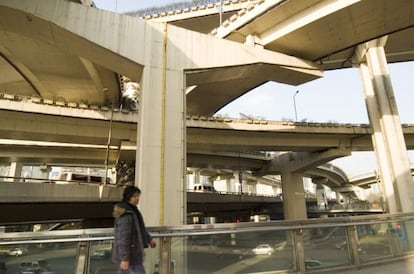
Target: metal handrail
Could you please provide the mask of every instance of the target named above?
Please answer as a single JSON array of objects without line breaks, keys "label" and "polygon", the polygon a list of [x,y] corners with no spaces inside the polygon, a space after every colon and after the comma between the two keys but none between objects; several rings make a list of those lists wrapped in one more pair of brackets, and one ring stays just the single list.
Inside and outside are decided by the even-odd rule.
[{"label": "metal handrail", "polygon": [[[389,223],[397,221],[414,221],[414,213],[402,213],[400,214],[384,214],[365,216],[357,216],[336,218],[318,219],[283,221],[277,221],[254,223],[242,223],[212,224],[153,227],[148,228],[149,232],[153,233],[154,238],[171,237],[196,236],[219,234],[224,234],[248,232],[292,230],[298,230],[318,228],[356,226],[359,225],[383,223]],[[113,239],[113,228],[99,228],[97,229],[89,229],[69,230],[53,231],[0,233],[0,245],[8,245],[12,243],[34,243],[34,241],[48,242],[85,241],[96,241],[104,239]]]}]

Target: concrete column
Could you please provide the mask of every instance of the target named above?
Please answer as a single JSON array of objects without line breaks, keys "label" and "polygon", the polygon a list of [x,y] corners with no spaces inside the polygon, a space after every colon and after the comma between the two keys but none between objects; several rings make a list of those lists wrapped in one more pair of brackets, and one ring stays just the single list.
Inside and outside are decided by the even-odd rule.
[{"label": "concrete column", "polygon": [[280,194],[280,188],[275,186],[272,187],[273,192],[273,196],[274,194],[275,196]]},{"label": "concrete column", "polygon": [[227,179],[226,180],[226,192],[234,192],[233,186],[235,185],[232,183],[233,179],[229,179],[231,178]]},{"label": "concrete column", "polygon": [[326,195],[326,193],[324,185],[320,184],[317,184],[316,187],[316,192],[317,206],[321,209],[328,209],[328,201]]},{"label": "concrete column", "polygon": [[201,183],[201,179],[200,175],[201,177],[200,173],[200,169],[198,169],[193,172],[194,180],[194,184],[199,184]]},{"label": "concrete column", "polygon": [[282,183],[283,197],[284,219],[286,220],[307,219],[307,213],[305,197],[305,193],[303,183],[303,173],[297,172],[291,172],[285,171],[281,173]]},{"label": "concrete column", "polygon": [[147,224],[151,226],[172,225],[185,224],[186,209],[185,176],[185,123],[183,81],[183,71],[176,68],[181,56],[174,44],[169,43],[167,24],[154,24],[148,23],[146,30],[145,65],[141,82],[142,91],[140,95],[140,103],[137,140],[136,183],[142,190],[140,205]]},{"label": "concrete column", "polygon": [[[22,170],[23,164],[20,162],[11,162],[10,166],[9,175],[7,176],[14,177],[21,177],[22,175]],[[19,182],[22,180],[18,179],[9,179],[9,181]]]},{"label": "concrete column", "polygon": [[339,192],[335,192],[336,198],[336,200],[338,204],[341,203],[342,198],[343,199],[341,194]]},{"label": "concrete column", "polygon": [[360,72],[363,84],[366,104],[371,126],[373,131],[372,140],[376,156],[379,173],[390,213],[405,212],[414,212],[414,189],[406,147],[404,136],[402,130],[397,107],[393,91],[384,50],[385,39],[379,39],[369,43],[365,54],[366,58],[366,63],[360,63]]},{"label": "concrete column", "polygon": [[244,189],[243,191],[243,177],[242,172],[238,171],[234,171],[235,184],[236,185],[234,186],[239,185],[239,188],[234,187],[235,192],[242,193],[243,193]]},{"label": "concrete column", "polygon": [[257,181],[249,181],[248,184],[248,191],[252,194],[257,194]]}]

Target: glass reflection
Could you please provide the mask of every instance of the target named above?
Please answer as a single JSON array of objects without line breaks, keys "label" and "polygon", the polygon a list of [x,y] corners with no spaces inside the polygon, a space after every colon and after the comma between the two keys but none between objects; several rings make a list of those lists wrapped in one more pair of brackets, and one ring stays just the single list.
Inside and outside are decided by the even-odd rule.
[{"label": "glass reflection", "polygon": [[70,274],[74,273],[74,269],[77,249],[77,243],[49,243],[47,244],[30,244],[7,246],[2,246],[3,249],[0,255],[0,273],[35,274],[50,274],[55,273]]},{"label": "glass reflection", "polygon": [[330,267],[346,265],[351,263],[349,250],[347,240],[346,230],[345,227],[323,228],[307,229],[303,230],[305,265],[307,270]]}]

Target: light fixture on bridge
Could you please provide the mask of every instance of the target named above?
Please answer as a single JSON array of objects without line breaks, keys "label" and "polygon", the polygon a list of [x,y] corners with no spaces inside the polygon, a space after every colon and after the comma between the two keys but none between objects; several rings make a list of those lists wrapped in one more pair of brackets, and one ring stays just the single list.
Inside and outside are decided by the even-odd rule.
[{"label": "light fixture on bridge", "polygon": [[296,96],[299,92],[299,90],[298,90],[294,93],[293,98],[294,109],[295,115],[295,122],[298,121],[297,113],[296,102],[295,98]]}]

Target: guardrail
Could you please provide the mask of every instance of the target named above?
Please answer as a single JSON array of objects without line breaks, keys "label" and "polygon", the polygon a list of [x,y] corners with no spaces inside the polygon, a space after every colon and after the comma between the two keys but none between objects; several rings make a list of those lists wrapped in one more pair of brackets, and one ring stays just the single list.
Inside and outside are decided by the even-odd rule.
[{"label": "guardrail", "polygon": [[[150,227],[150,231],[158,242],[157,248],[146,250],[145,266],[148,273],[239,273],[243,272],[256,273],[280,271],[313,272],[360,267],[381,261],[392,260],[413,255],[414,247],[414,213],[408,214],[388,214],[340,218],[318,219],[253,223],[190,225],[171,227]],[[113,237],[113,229],[89,229],[80,230],[10,233],[0,233],[0,259],[11,273],[19,272],[24,268],[33,268],[42,269],[36,273],[86,273],[99,274],[116,272],[116,266],[111,263],[110,256]]]}]

